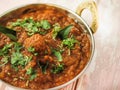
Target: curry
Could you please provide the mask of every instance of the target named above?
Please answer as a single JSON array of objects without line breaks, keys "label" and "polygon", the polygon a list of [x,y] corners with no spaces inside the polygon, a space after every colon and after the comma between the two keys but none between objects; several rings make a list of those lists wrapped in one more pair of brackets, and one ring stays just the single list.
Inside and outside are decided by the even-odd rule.
[{"label": "curry", "polygon": [[63,84],[71,80],[81,72],[88,62],[91,54],[91,46],[89,36],[76,21],[68,15],[66,11],[60,9],[52,6],[41,6],[39,7],[31,8],[23,11],[25,12],[16,16],[12,16],[6,19],[3,17],[0,18],[0,24],[8,28],[15,30],[17,35],[16,36],[16,41],[11,40],[9,37],[2,33],[0,33],[0,79],[14,86],[22,88],[39,90],[41,89],[45,89],[55,87]]}]

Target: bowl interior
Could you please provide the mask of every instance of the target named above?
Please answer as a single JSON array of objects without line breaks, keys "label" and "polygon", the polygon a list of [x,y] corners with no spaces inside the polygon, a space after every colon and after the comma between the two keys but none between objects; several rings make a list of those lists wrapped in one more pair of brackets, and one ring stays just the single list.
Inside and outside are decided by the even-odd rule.
[{"label": "bowl interior", "polygon": [[[67,8],[52,4],[29,4],[31,5],[26,5],[15,8],[13,8],[13,9],[6,12],[1,15],[0,16],[0,24],[3,25],[10,19],[14,18],[18,18],[21,14],[28,13],[32,11],[34,11],[38,9],[39,8],[45,9],[44,8],[44,7],[48,7],[48,6],[52,7],[56,7],[57,8],[62,12],[66,13],[68,16],[72,18],[81,26],[85,33],[88,33],[90,41],[91,41],[91,56],[89,60],[89,61],[85,67],[82,71],[83,72],[81,72],[74,78],[68,82],[64,84],[53,88],[49,88],[48,90],[54,90],[59,89],[69,84],[77,79],[83,74],[90,63],[92,59],[94,51],[94,39],[91,31],[89,27],[83,19],[78,15],[74,12],[68,9]],[[10,86],[18,90],[20,89],[21,90],[21,88],[15,87],[14,86],[7,84]],[[27,89],[22,89],[25,90],[29,90]],[[4,82],[3,80],[2,82]]]}]

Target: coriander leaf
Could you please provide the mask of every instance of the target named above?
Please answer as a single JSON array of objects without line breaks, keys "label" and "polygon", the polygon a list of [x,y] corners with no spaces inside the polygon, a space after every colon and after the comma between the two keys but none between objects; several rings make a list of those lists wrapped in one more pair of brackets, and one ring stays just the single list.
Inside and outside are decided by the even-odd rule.
[{"label": "coriander leaf", "polygon": [[1,67],[8,63],[9,59],[9,56],[4,56],[1,60],[2,64],[0,64],[0,68]]},{"label": "coriander leaf", "polygon": [[35,53],[35,48],[34,47],[30,47],[29,46],[28,51],[33,53],[34,51]]},{"label": "coriander leaf", "polygon": [[32,58],[32,56],[28,57],[29,56],[24,56],[22,61],[21,59],[18,63],[19,65],[25,67],[25,65],[29,64],[28,63],[28,61],[29,63]]},{"label": "coriander leaf", "polygon": [[46,20],[41,20],[40,23],[42,28],[46,30],[50,29],[51,27],[50,23]]},{"label": "coriander leaf", "polygon": [[72,37],[65,39],[62,41],[62,46],[66,46],[70,49],[72,49],[75,43],[79,42],[78,41]]},{"label": "coriander leaf", "polygon": [[0,56],[2,56],[8,54],[9,50],[12,46],[13,44],[11,42],[10,44],[6,44],[1,50],[0,48]]},{"label": "coriander leaf", "polygon": [[48,32],[46,31],[42,31],[42,29],[39,33],[39,34],[44,35]]},{"label": "coriander leaf", "polygon": [[36,78],[37,74],[36,76],[36,71],[31,67],[28,69],[27,70],[26,74],[30,75],[30,80],[34,80],[32,79]]},{"label": "coriander leaf", "polygon": [[62,64],[57,65],[59,66],[53,65],[53,67],[51,71],[52,73],[56,74],[61,73],[64,69],[64,65]]},{"label": "coriander leaf", "polygon": [[23,28],[25,28],[25,29],[28,33],[28,35],[32,35],[39,32],[39,30],[37,26],[36,27],[36,22],[31,18],[24,18],[26,19],[21,20],[23,19],[18,19],[17,21],[12,23],[12,25],[13,27],[20,26]]},{"label": "coriander leaf", "polygon": [[5,51],[9,49],[9,47],[10,49],[13,44],[11,42],[10,44],[6,44],[3,48],[2,51]]},{"label": "coriander leaf", "polygon": [[20,52],[21,48],[22,50],[22,45],[20,43],[16,42],[14,42],[14,49],[16,52]]},{"label": "coriander leaf", "polygon": [[68,38],[68,35],[70,31],[73,26],[74,25],[69,25],[67,26],[58,32],[58,38],[59,36],[62,40]]},{"label": "coriander leaf", "polygon": [[58,33],[61,29],[60,25],[57,23],[52,26],[54,27],[53,29],[52,36],[54,40],[57,36],[58,34]]},{"label": "coriander leaf", "polygon": [[22,47],[22,45],[20,43],[16,42],[14,42],[14,48],[15,52],[12,53],[11,57],[11,61],[12,67],[16,70],[18,70],[18,66],[20,66],[25,67],[25,66],[32,58],[27,56],[23,56],[21,52],[20,54],[20,51]]},{"label": "coriander leaf", "polygon": [[28,64],[28,61],[29,63],[32,58],[32,56],[28,57],[29,56],[24,56],[19,52],[13,52],[11,56],[11,63],[13,67],[15,67],[19,66],[26,67],[24,66]]},{"label": "coriander leaf", "polygon": [[37,76],[36,72],[34,75],[33,73],[30,77],[30,80],[32,80],[36,78]]},{"label": "coriander leaf", "polygon": [[12,56],[11,57],[11,64],[18,65],[19,61],[23,60],[24,59],[22,54],[18,52],[13,52]]},{"label": "coriander leaf", "polygon": [[51,47],[52,54],[56,56],[59,62],[63,61],[62,60],[62,54],[61,56],[62,50],[59,51]]},{"label": "coriander leaf", "polygon": [[24,56],[24,61],[25,61],[24,65],[26,65],[32,60],[32,56]]},{"label": "coriander leaf", "polygon": [[35,48],[34,47],[30,47],[29,46],[28,51],[34,54],[35,56],[38,55],[38,54],[39,53],[35,52]]},{"label": "coriander leaf", "polygon": [[28,68],[26,74],[30,75],[34,73],[33,67],[32,69],[30,66],[29,70]]},{"label": "coriander leaf", "polygon": [[32,18],[28,18],[28,20],[27,18],[25,22],[22,26],[24,29],[25,27],[27,32],[28,30],[28,35],[30,36],[36,33],[39,33],[39,30],[37,26],[36,27],[36,23]]},{"label": "coriander leaf", "polygon": [[62,60],[62,56],[60,52],[55,50],[54,49],[53,53],[57,58],[60,63]]},{"label": "coriander leaf", "polygon": [[18,21],[12,23],[13,28],[15,26],[20,26],[21,24],[21,19],[16,20]]},{"label": "coriander leaf", "polygon": [[[51,28],[50,24],[47,20],[35,21],[34,22],[33,18],[24,18],[26,19],[21,20],[23,19],[18,19],[17,21],[12,23],[13,28],[14,27],[19,26],[25,29],[26,30],[28,35],[30,36],[36,33],[38,33],[42,35],[46,34],[47,33],[46,29],[47,30]],[[42,28],[42,29],[41,30],[41,28]],[[43,29],[45,30],[42,30]]]}]

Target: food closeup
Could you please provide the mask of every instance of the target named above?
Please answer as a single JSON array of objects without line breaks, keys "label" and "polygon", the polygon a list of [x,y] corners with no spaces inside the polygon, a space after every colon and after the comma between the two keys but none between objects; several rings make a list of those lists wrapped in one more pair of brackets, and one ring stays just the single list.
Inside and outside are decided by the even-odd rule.
[{"label": "food closeup", "polygon": [[[44,5],[42,5],[38,7],[38,6],[23,10],[21,9],[16,12],[17,13],[18,13],[22,11],[24,13],[14,15],[7,18],[3,17],[0,17],[0,25],[4,27],[9,28],[8,30],[5,30],[5,33],[0,33],[0,79],[12,85],[20,88],[31,89],[37,89],[35,90],[52,88],[63,84],[71,80],[81,72],[87,64],[90,58],[91,54],[91,44],[90,40],[89,35],[85,30],[83,30],[81,26],[77,21],[70,17],[66,11],[56,7],[52,6]],[[9,30],[14,30],[16,34],[17,35],[10,33],[8,34]],[[14,36],[14,40],[12,36],[12,34]]]}]

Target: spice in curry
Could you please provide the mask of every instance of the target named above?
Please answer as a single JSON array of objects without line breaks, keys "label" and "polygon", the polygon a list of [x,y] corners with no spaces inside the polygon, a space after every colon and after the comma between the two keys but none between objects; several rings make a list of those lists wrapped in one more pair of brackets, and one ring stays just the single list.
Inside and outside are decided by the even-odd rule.
[{"label": "spice in curry", "polygon": [[9,19],[9,20],[5,22],[5,26],[16,31],[17,32],[16,41],[12,41],[9,37],[1,33],[0,34],[0,79],[12,85],[23,88],[34,89],[38,90],[39,89],[45,89],[54,87],[65,83],[69,81],[74,78],[74,77],[80,73],[87,63],[90,57],[90,42],[88,34],[84,32],[80,25],[71,18],[66,14],[64,12],[60,12],[58,8],[48,6],[41,10],[40,8],[36,9],[36,11],[23,14],[16,18]]}]

